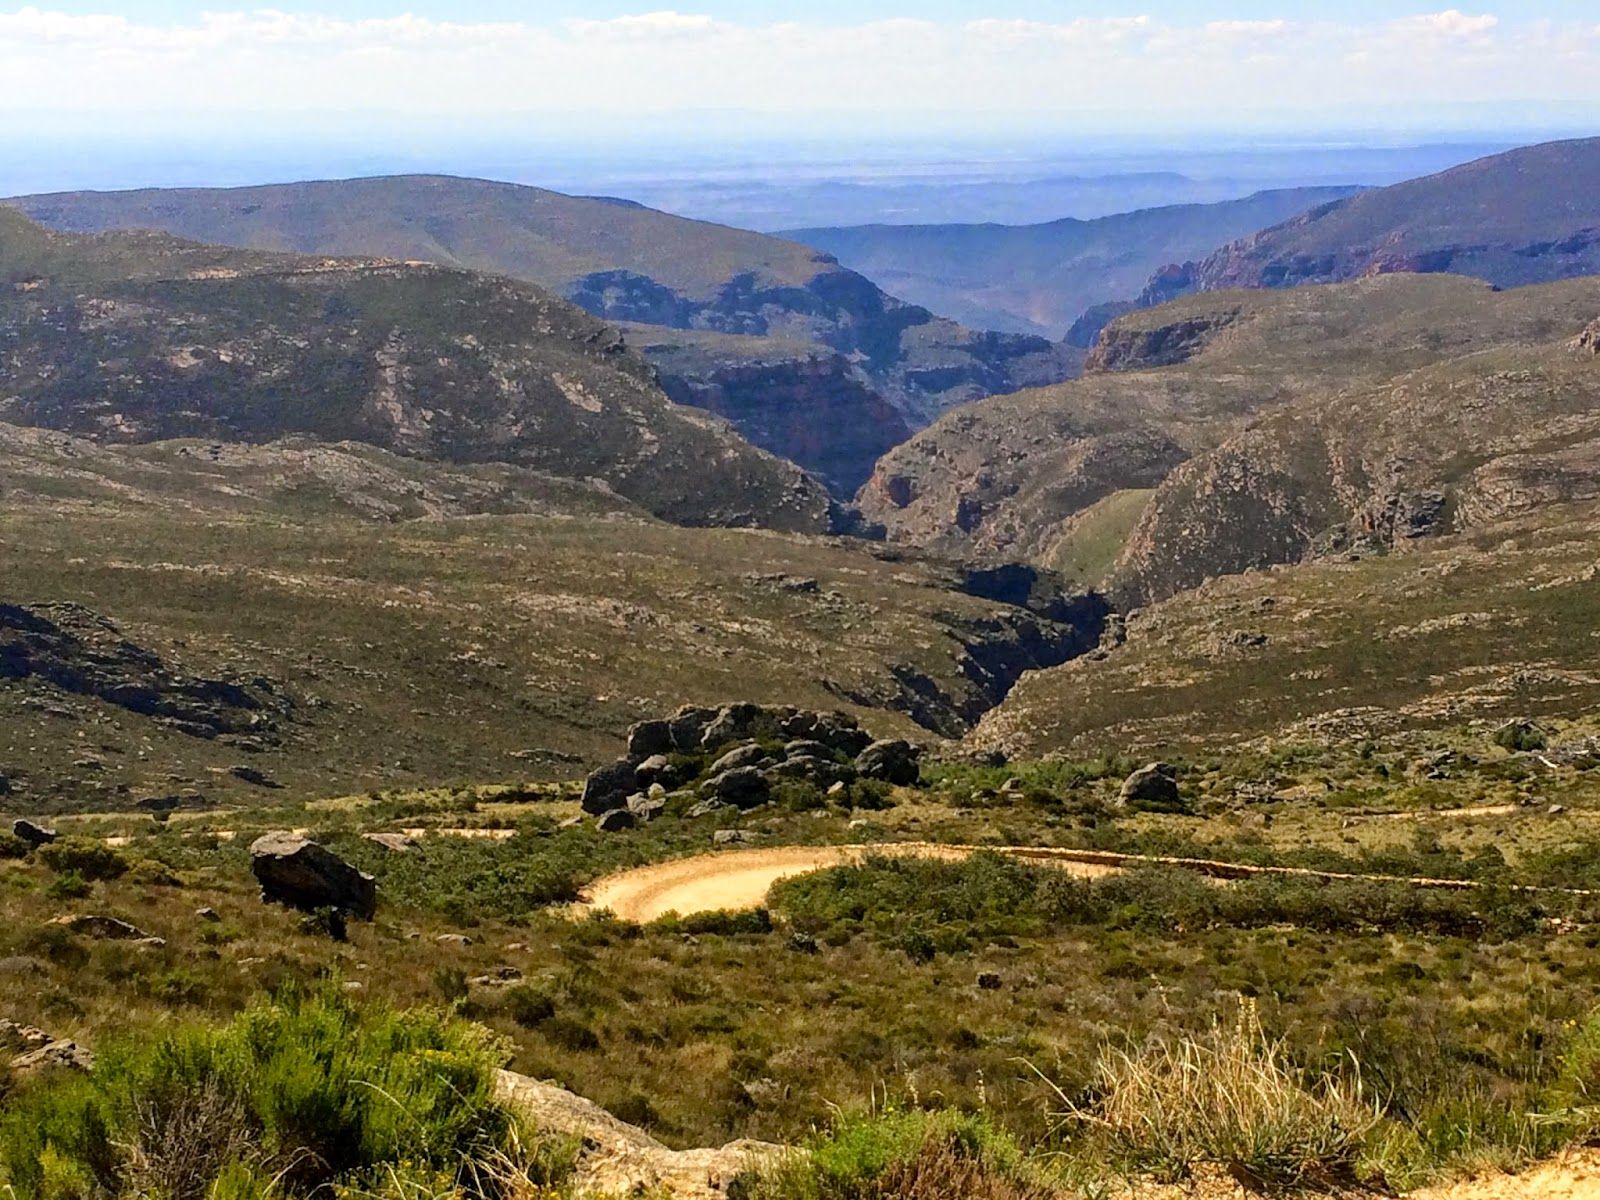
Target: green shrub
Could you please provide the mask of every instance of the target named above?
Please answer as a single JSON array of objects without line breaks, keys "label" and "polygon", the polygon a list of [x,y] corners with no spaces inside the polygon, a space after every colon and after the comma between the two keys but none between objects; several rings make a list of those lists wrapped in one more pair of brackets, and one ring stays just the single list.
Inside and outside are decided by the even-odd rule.
[{"label": "green shrub", "polygon": [[9,860],[18,860],[26,858],[32,851],[33,847],[26,841],[12,833],[0,831],[0,859]]},{"label": "green shrub", "polygon": [[91,893],[92,885],[76,871],[67,871],[53,880],[45,890],[48,897],[57,900],[69,900],[83,898]]},{"label": "green shrub", "polygon": [[389,1163],[455,1172],[470,1158],[494,1155],[509,1143],[510,1118],[493,1100],[494,1073],[503,1053],[484,1031],[434,1012],[356,1007],[339,989],[329,987],[258,1003],[226,1026],[183,1025],[151,1040],[105,1047],[89,1076],[49,1076],[22,1090],[0,1118],[0,1165],[20,1200],[88,1200],[92,1197],[157,1195],[173,1200],[260,1196],[262,1177],[276,1178],[284,1193],[301,1196],[350,1181]]},{"label": "green shrub", "polygon": [[81,838],[65,838],[38,848],[37,855],[44,864],[57,874],[75,873],[89,881],[102,881],[116,879],[127,873],[131,864],[120,852],[99,842]]}]

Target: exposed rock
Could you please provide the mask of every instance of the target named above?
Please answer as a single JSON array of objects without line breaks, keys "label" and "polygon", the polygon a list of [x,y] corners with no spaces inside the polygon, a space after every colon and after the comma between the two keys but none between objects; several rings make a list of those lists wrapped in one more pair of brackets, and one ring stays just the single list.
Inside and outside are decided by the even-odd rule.
[{"label": "exposed rock", "polygon": [[562,1089],[502,1070],[497,1083],[498,1098],[543,1133],[572,1140],[580,1147],[573,1190],[580,1196],[664,1195],[679,1200],[726,1200],[734,1181],[776,1160],[783,1148],[764,1143],[741,1141],[716,1149],[671,1150],[640,1129],[626,1124],[594,1104]]},{"label": "exposed rock", "polygon": [[49,1071],[68,1070],[86,1073],[94,1068],[94,1055],[86,1048],[70,1040],[51,1041],[38,1048],[18,1055],[10,1060],[9,1067],[13,1074],[23,1078]]},{"label": "exposed rock", "polygon": [[830,757],[804,756],[792,756],[769,768],[767,774],[776,777],[803,779],[821,788],[827,788],[837,783],[849,781],[857,774],[853,767],[838,762]]},{"label": "exposed rock", "polygon": [[1238,312],[1219,311],[1198,317],[1161,324],[1153,324],[1146,320],[1117,320],[1103,330],[1096,345],[1085,362],[1085,373],[1140,370],[1170,366],[1187,361],[1198,353],[1221,331],[1238,319]]},{"label": "exposed rock", "polygon": [[1121,804],[1130,808],[1151,811],[1180,812],[1186,810],[1177,784],[1177,769],[1169,764],[1157,762],[1147,765],[1132,773],[1123,783],[1120,795]]},{"label": "exposed rock", "polygon": [[51,1035],[36,1027],[22,1025],[9,1019],[0,1019],[0,1054],[14,1054],[30,1052],[42,1048],[55,1040]]},{"label": "exposed rock", "polygon": [[977,984],[980,990],[999,990],[1003,985],[1003,979],[999,973],[987,971],[979,974],[977,978]]},{"label": "exposed rock", "polygon": [[473,939],[467,935],[455,933],[438,934],[434,939],[437,944],[461,947],[468,947],[474,944]]},{"label": "exposed rock", "polygon": [[710,778],[701,784],[701,793],[708,799],[743,809],[753,808],[765,803],[769,799],[770,785],[765,776],[754,767],[744,767],[728,771]]},{"label": "exposed rock", "polygon": [[238,779],[251,785],[267,789],[281,789],[282,785],[278,783],[260,769],[247,765],[237,765],[229,769],[229,774]]},{"label": "exposed rock", "polygon": [[618,832],[634,828],[638,822],[636,815],[627,807],[606,811],[596,820],[596,828],[602,832]]},{"label": "exposed rock", "polygon": [[164,944],[163,939],[155,938],[126,921],[105,915],[84,914],[80,915],[66,915],[52,919],[49,924],[62,927],[74,934],[100,940],[135,941],[150,945]]},{"label": "exposed rock", "polygon": [[1585,329],[1572,343],[1572,349],[1580,353],[1595,356],[1600,356],[1600,318],[1588,325]]},{"label": "exposed rock", "polygon": [[706,729],[719,716],[716,709],[693,706],[684,706],[679,709],[669,721],[674,749],[682,753],[699,752]]},{"label": "exposed rock", "polygon": [[729,806],[719,799],[713,798],[703,800],[689,808],[685,814],[688,819],[697,819],[714,814],[725,809]]},{"label": "exposed rock", "polygon": [[649,720],[632,725],[628,733],[627,754],[630,759],[642,760],[671,753],[675,749],[671,723],[666,720]]},{"label": "exposed rock", "polygon": [[250,847],[252,873],[262,887],[262,899],[306,911],[330,908],[368,920],[375,915],[377,898],[375,878],[360,871],[319,844],[287,831],[274,831],[257,838]]},{"label": "exposed rock", "polygon": [[665,786],[670,782],[675,781],[676,773],[669,758],[663,754],[655,754],[638,763],[636,770],[636,781],[646,787]]},{"label": "exposed rock", "polygon": [[408,853],[417,849],[418,844],[413,838],[405,834],[390,832],[374,832],[364,834],[363,838],[394,853]]},{"label": "exposed rock", "polygon": [[198,919],[210,923],[220,923],[223,919],[215,909],[208,906],[198,909],[195,914]]},{"label": "exposed rock", "polygon": [[765,714],[764,710],[755,704],[739,703],[724,706],[705,728],[701,740],[701,749],[712,750],[731,742],[749,738]]},{"label": "exposed rock", "polygon": [[206,739],[232,734],[269,735],[289,706],[268,680],[258,677],[247,681],[187,676],[177,671],[156,654],[125,639],[116,624],[80,605],[64,603],[28,607],[0,604],[0,679],[39,679],[71,694],[91,697],[144,716],[160,719],[183,733]]},{"label": "exposed rock", "polygon": [[864,778],[877,780],[899,786],[913,786],[920,778],[920,749],[903,740],[876,741],[862,751],[855,761],[855,770]]},{"label": "exposed rock", "polygon": [[581,802],[583,810],[592,815],[602,814],[625,807],[629,796],[636,792],[640,786],[636,766],[629,759],[621,759],[591,773],[586,779]]},{"label": "exposed rock", "polygon": [[723,829],[713,832],[712,842],[716,846],[726,846],[745,845],[755,841],[754,835],[748,831],[736,829]]},{"label": "exposed rock", "polygon": [[709,769],[710,774],[719,775],[729,771],[749,767],[759,767],[769,762],[771,756],[760,746],[752,741],[729,751],[713,762]]},{"label": "exposed rock", "polygon": [[18,818],[13,823],[12,831],[14,835],[34,848],[57,841],[59,835],[55,829],[24,818]]},{"label": "exposed rock", "polygon": [[640,823],[650,823],[664,814],[667,804],[665,797],[654,797],[641,793],[629,798],[627,809]]}]

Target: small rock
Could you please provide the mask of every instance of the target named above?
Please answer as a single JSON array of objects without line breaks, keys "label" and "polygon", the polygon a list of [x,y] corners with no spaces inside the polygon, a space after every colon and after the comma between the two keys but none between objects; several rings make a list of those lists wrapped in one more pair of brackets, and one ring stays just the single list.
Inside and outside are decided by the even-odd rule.
[{"label": "small rock", "polygon": [[220,915],[214,908],[208,907],[203,907],[195,911],[196,917],[203,921],[211,923],[220,923],[222,919]]},{"label": "small rock", "polygon": [[1552,804],[1547,810],[1549,815],[1559,815],[1567,811],[1566,806],[1561,804]]},{"label": "small rock", "polygon": [[585,817],[575,815],[560,822],[557,827],[558,829],[565,830],[576,828],[585,824]]},{"label": "small rock", "polygon": [[638,824],[638,819],[632,811],[625,807],[603,813],[596,821],[596,827],[599,831],[609,833],[632,829]]},{"label": "small rock", "polygon": [[912,786],[920,779],[920,750],[905,740],[885,740],[871,743],[856,758],[855,765],[857,772],[864,778],[878,780],[899,786]]},{"label": "small rock", "polygon": [[981,990],[992,991],[999,990],[1003,985],[1003,979],[999,973],[986,971],[979,974],[977,978],[977,985]]},{"label": "small rock", "polygon": [[510,966],[502,966],[492,973],[472,978],[467,981],[470,986],[483,987],[503,987],[522,979],[524,974],[517,968]]},{"label": "small rock", "polygon": [[394,853],[407,853],[417,849],[417,842],[409,836],[401,833],[385,832],[375,832],[362,835],[364,839],[382,847]]},{"label": "small rock", "polygon": [[627,811],[633,814],[640,823],[652,822],[664,814],[667,804],[665,797],[653,798],[645,794],[637,794],[629,798]]},{"label": "small rock", "polygon": [[259,769],[248,765],[238,765],[230,768],[229,773],[234,777],[253,786],[269,789],[281,789],[282,785],[272,779]]},{"label": "small rock", "polygon": [[146,944],[163,943],[161,939],[152,937],[128,922],[112,917],[102,915],[84,914],[57,917],[50,921],[49,925],[62,927],[74,934],[100,940],[120,940],[141,942]]},{"label": "small rock", "polygon": [[829,798],[836,800],[845,796],[848,792],[848,786],[845,782],[841,780],[828,787],[826,794]]},{"label": "small rock", "polygon": [[719,799],[706,799],[694,805],[687,811],[686,816],[691,819],[696,819],[711,815],[723,810],[729,806]]},{"label": "small rock", "polygon": [[445,945],[461,947],[467,947],[473,945],[473,939],[467,935],[456,933],[446,933],[438,935],[434,938],[435,942],[441,945]]},{"label": "small rock", "polygon": [[18,818],[13,823],[12,831],[14,835],[34,848],[55,842],[59,836],[55,829],[24,818]]}]

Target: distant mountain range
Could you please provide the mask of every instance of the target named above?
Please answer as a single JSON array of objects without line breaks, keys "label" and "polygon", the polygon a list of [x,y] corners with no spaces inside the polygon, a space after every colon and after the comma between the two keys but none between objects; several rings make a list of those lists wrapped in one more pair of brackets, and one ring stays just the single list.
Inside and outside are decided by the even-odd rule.
[{"label": "distant mountain range", "polygon": [[1600,272],[1600,142],[1599,138],[1547,143],[1488,157],[1436,174],[1334,202],[1230,244],[1201,259],[1173,265],[1153,277],[1141,300],[1154,305],[1190,292],[1339,282],[1371,275],[1402,272],[1462,274],[1507,288]]},{"label": "distant mountain range", "polygon": [[[1111,302],[1132,302],[1153,272],[1167,263],[1198,257],[1231,240],[1356,192],[1354,186],[1270,190],[1238,200],[1147,209],[1085,221],[1070,219],[1020,226],[994,224],[878,225],[790,230],[783,235],[828,253],[897,296],[948,315],[968,325],[1061,339],[1088,309]],[[1075,340],[1090,343],[1099,326],[1079,333]]]},{"label": "distant mountain range", "polygon": [[[669,215],[627,201],[569,196],[529,187],[447,177],[409,176],[218,190],[160,190],[32,196],[6,202],[53,230],[83,233],[132,228],[154,229],[203,242],[275,251],[422,261],[502,275],[541,285],[605,320],[808,345],[833,357],[822,374],[851,380],[887,400],[888,423],[878,422],[879,405],[838,413],[827,462],[808,456],[805,445],[772,437],[789,423],[727,403],[720,411],[765,447],[817,471],[846,493],[863,479],[884,442],[928,423],[947,408],[984,396],[1058,381],[1075,374],[1082,355],[1043,338],[975,332],[889,295],[829,257],[791,241]],[[686,356],[674,354],[662,356],[668,384],[683,398],[729,393],[727,377],[672,376]],[[771,341],[721,342],[719,359],[746,373],[772,361]]]},{"label": "distant mountain range", "polygon": [[610,490],[658,516],[687,525],[736,525],[821,533],[839,527],[842,514],[819,484],[792,464],[749,445],[721,420],[669,402],[650,369],[608,325],[529,284],[455,269],[383,259],[329,259],[197,245],[147,231],[68,236],[47,231],[12,209],[0,208],[0,420],[126,444],[195,437],[235,443],[263,443],[294,435],[362,442],[418,458],[458,464],[503,463]]}]

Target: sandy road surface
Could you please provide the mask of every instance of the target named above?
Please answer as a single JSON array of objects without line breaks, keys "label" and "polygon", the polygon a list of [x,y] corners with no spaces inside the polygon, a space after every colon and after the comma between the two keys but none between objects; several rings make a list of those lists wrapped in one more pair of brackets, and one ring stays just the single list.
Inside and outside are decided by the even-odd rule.
[{"label": "sandy road surface", "polygon": [[[793,846],[728,851],[661,863],[607,877],[594,884],[578,912],[608,909],[623,920],[649,922],[672,911],[684,915],[708,911],[752,909],[763,904],[771,886],[783,878],[859,862],[869,851],[875,854],[961,859],[975,852],[973,847],[913,843],[872,846]],[[1099,865],[1045,860],[1082,875],[1104,875],[1114,868]]]}]

